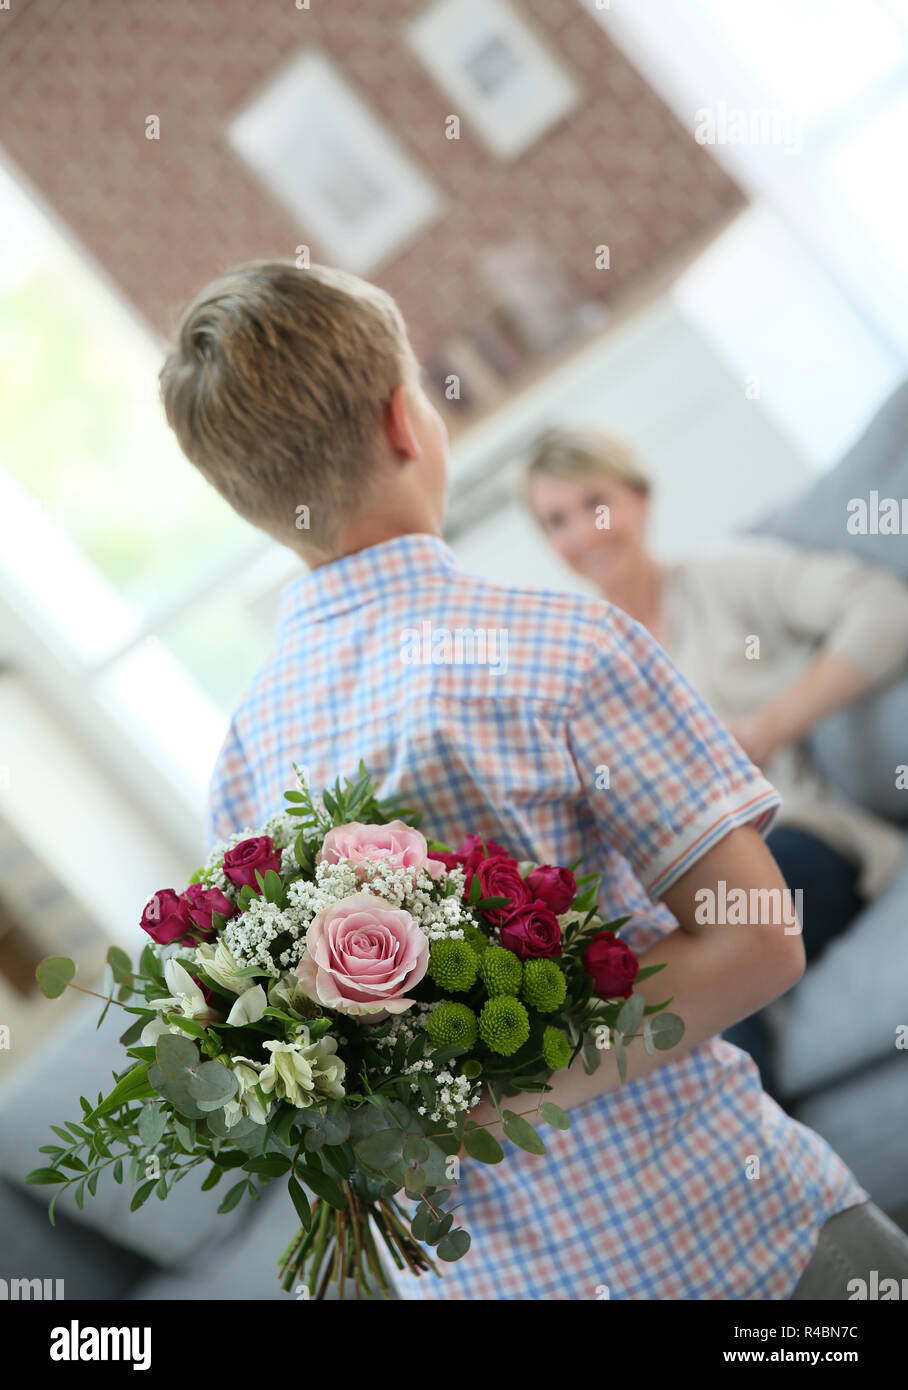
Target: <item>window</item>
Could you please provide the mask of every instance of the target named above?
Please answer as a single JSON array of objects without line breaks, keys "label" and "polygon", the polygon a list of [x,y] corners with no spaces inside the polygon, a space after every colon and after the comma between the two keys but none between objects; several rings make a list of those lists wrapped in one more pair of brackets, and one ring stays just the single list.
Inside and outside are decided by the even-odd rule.
[{"label": "window", "polygon": [[271,606],[262,603],[299,564],[241,521],[182,457],[156,396],[162,346],[128,310],[89,262],[70,245],[8,171],[0,165],[0,213],[6,254],[0,267],[0,505],[5,523],[4,547],[0,548],[0,595],[62,669],[79,676],[79,699],[86,689],[126,738],[132,738],[187,796],[200,803],[230,708],[268,649]]}]

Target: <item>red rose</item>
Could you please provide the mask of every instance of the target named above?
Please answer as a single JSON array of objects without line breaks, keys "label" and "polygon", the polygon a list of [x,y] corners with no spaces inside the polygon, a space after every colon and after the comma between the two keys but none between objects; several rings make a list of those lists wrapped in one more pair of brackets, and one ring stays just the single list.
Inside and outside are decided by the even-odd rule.
[{"label": "red rose", "polygon": [[554,957],[562,954],[561,931],[555,915],[546,904],[538,900],[533,900],[510,912],[500,924],[500,944],[517,955],[522,960],[538,957]]},{"label": "red rose", "polygon": [[465,894],[469,891],[473,874],[479,864],[487,859],[499,857],[510,858],[505,849],[493,841],[487,840],[483,843],[482,836],[471,834],[466,836],[463,844],[457,851],[442,853],[432,851],[432,857],[442,862],[449,869],[457,867],[465,870]]},{"label": "red rose", "polygon": [[215,888],[206,889],[201,883],[190,884],[182,896],[182,900],[193,923],[204,933],[210,933],[213,929],[212,914],[216,913],[228,918],[233,914],[233,905],[221,891]]},{"label": "red rose", "polygon": [[564,867],[549,865],[540,865],[531,871],[526,880],[533,896],[544,902],[557,915],[564,913],[571,905],[577,893],[577,884],[572,872]]},{"label": "red rose", "polygon": [[602,998],[627,998],[631,993],[640,964],[633,951],[611,931],[605,930],[595,936],[584,953],[583,962],[585,970],[593,979],[595,992]]},{"label": "red rose", "polygon": [[171,889],[158,891],[150,900],[143,910],[140,925],[157,944],[166,945],[186,939],[193,940],[194,924],[189,915],[187,903]]},{"label": "red rose", "polygon": [[261,836],[242,841],[224,854],[223,866],[226,877],[237,886],[250,886],[258,891],[258,886],[255,874],[257,870],[263,877],[269,869],[276,872],[280,869],[281,855],[275,848],[270,836]]},{"label": "red rose", "polygon": [[516,861],[505,856],[497,856],[481,861],[475,869],[483,897],[500,897],[509,899],[509,905],[499,908],[482,909],[492,923],[499,923],[517,907],[532,902],[533,896],[521,874]]}]

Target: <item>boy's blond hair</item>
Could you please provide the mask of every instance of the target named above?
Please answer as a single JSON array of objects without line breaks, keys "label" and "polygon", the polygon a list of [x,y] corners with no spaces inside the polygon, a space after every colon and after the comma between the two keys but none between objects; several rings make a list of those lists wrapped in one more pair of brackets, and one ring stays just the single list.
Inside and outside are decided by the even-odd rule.
[{"label": "boy's blond hair", "polygon": [[400,311],[391,296],[350,273],[317,265],[300,270],[293,261],[264,260],[245,263],[208,285],[185,311],[159,377],[164,410],[184,453],[239,514],[293,549],[330,549],[344,520],[359,511],[369,486],[384,410],[396,385],[418,386],[419,370]]},{"label": "boy's blond hair", "polygon": [[525,493],[529,501],[529,486],[534,476],[545,476],[573,480],[598,476],[619,482],[646,496],[651,492],[651,481],[631,447],[621,439],[593,426],[551,427],[536,440],[524,476]]}]

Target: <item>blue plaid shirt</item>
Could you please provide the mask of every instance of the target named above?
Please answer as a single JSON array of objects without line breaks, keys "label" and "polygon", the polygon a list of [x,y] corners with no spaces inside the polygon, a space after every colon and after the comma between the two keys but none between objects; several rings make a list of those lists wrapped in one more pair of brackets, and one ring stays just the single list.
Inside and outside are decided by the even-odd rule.
[{"label": "blue plaid shirt", "polygon": [[[275,649],[233,717],[211,784],[211,833],[214,840],[259,823],[282,807],[295,760],[316,788],[355,772],[362,758],[384,794],[399,794],[424,813],[423,829],[453,845],[471,831],[493,839],[519,858],[564,865],[583,857],[583,871],[602,875],[600,902],[606,916],[632,915],[622,935],[639,955],[677,924],[658,897],[736,825],[770,826],[780,799],[640,624],[605,603],[573,594],[533,591],[495,584],[462,571],[449,547],[434,536],[409,533],[303,575],[286,589]],[[762,1090],[756,1066],[746,1053],[715,1037],[642,1079],[574,1110],[570,1131],[546,1134],[548,1154],[534,1157],[510,1147],[506,1162],[491,1169],[464,1159],[460,1181],[461,1217],[474,1239],[468,1256],[445,1270],[444,1279],[397,1277],[404,1298],[787,1298],[812,1252],[821,1226],[832,1213],[870,1197],[823,1139],[788,1117]]]}]

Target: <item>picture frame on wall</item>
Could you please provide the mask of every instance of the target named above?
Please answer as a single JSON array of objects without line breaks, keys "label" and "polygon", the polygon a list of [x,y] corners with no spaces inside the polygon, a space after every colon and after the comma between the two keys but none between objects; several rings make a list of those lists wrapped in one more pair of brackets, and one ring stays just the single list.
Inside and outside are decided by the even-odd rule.
[{"label": "picture frame on wall", "polygon": [[578,106],[582,94],[576,81],[543,44],[508,0],[437,0],[407,28],[408,43],[453,103],[452,112],[468,122],[492,153],[502,159],[514,159]]},{"label": "picture frame on wall", "polygon": [[435,187],[329,58],[317,51],[305,51],[250,101],[230,122],[227,134],[230,145],[297,220],[303,234],[311,236],[327,259],[354,273],[367,275],[427,229],[438,217],[444,202]]}]

